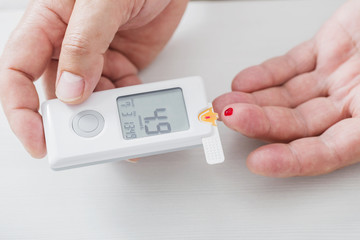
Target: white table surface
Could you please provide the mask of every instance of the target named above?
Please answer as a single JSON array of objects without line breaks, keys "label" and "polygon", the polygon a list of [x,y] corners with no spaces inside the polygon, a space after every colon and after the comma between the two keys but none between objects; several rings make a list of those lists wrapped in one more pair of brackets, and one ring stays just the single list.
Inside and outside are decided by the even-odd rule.
[{"label": "white table surface", "polygon": [[[356,165],[325,176],[284,179],[271,179],[251,174],[245,166],[246,156],[262,143],[244,137],[219,124],[227,162],[217,166],[207,165],[201,148],[144,158],[137,164],[119,162],[60,172],[50,170],[46,160],[37,160],[30,158],[10,131],[4,115],[0,113],[0,239],[142,239],[146,240],[195,239],[211,240],[252,239],[360,239],[360,165]],[[232,78],[239,70],[273,56],[281,54],[302,41],[312,37],[322,24],[343,1],[339,0],[239,2],[197,3],[191,4],[181,25],[170,43],[154,63],[140,75],[147,82],[192,75],[202,75],[206,80],[209,100],[229,90]],[[0,47],[2,48],[11,30],[19,19],[22,12],[1,11],[0,16]]]}]

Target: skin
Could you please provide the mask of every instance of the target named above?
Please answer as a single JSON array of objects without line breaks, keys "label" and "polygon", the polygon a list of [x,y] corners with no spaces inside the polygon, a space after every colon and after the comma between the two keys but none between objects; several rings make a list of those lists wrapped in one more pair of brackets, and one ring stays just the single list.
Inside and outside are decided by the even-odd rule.
[{"label": "skin", "polygon": [[[247,165],[254,173],[274,177],[306,176],[324,174],[360,161],[360,21],[360,1],[353,0],[348,2],[325,24],[314,38],[296,47],[283,56],[271,59],[259,65],[244,70],[235,77],[232,84],[232,91],[217,98],[213,103],[216,111],[221,113],[221,119],[229,127],[247,136],[273,142],[254,151],[248,156]],[[224,112],[229,108],[233,108],[233,115],[225,116]]]},{"label": "skin", "polygon": [[[47,97],[52,98],[56,97],[69,104],[78,104],[86,100],[94,90],[98,91],[142,83],[136,74],[148,65],[157,55],[169,40],[177,26],[185,10],[188,0],[77,0],[33,0],[20,23],[10,37],[1,58],[0,67],[0,98],[5,113],[13,131],[33,157],[40,158],[46,156],[46,148],[41,115],[39,113],[39,99],[33,82],[42,76]],[[70,74],[76,80],[73,88],[63,87],[65,72]]]}]

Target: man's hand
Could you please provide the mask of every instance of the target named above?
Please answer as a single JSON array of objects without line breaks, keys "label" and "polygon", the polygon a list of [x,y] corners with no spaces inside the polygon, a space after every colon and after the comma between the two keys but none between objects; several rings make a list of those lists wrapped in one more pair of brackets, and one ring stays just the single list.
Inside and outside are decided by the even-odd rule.
[{"label": "man's hand", "polygon": [[215,111],[221,112],[221,119],[229,127],[247,136],[274,142],[280,142],[261,147],[249,155],[247,165],[253,172],[267,176],[284,177],[324,174],[360,161],[360,31],[360,1],[352,0],[347,3],[328,21],[314,38],[293,49],[285,55],[267,61],[260,65],[246,69],[237,75],[232,84],[232,92],[219,97],[214,102]]},{"label": "man's hand", "polygon": [[27,10],[22,20],[10,38],[2,55],[0,67],[0,96],[4,111],[14,132],[32,156],[41,158],[46,154],[46,148],[41,115],[38,113],[39,105],[38,96],[33,82],[43,75],[45,90],[48,98],[57,98],[69,104],[79,104],[88,98],[94,90],[102,90],[141,83],[136,73],[151,62],[165,45],[176,28],[186,7],[187,0],[87,0],[34,0]]}]

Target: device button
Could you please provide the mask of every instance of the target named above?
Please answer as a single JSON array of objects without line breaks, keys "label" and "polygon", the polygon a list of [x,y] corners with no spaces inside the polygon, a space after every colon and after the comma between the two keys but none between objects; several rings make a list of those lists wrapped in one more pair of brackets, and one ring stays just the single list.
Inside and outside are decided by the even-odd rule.
[{"label": "device button", "polygon": [[73,118],[72,125],[74,132],[78,135],[82,137],[88,138],[98,136],[96,135],[100,134],[104,127],[104,121],[105,123],[103,116],[99,113],[95,111],[91,110],[87,110],[79,113]]},{"label": "device button", "polygon": [[99,121],[97,117],[93,115],[88,114],[81,117],[78,122],[79,129],[85,132],[91,132],[95,131],[98,127],[99,125]]}]

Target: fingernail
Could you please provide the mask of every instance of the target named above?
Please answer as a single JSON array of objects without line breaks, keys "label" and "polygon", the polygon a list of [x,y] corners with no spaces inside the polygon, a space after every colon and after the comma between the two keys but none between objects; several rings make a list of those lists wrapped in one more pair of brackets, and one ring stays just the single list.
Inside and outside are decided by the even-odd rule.
[{"label": "fingernail", "polygon": [[126,161],[130,163],[137,163],[139,159],[140,158],[136,158],[134,159],[127,159]]},{"label": "fingernail", "polygon": [[59,99],[65,102],[71,102],[76,100],[82,97],[84,89],[84,79],[81,77],[76,75],[69,72],[64,71],[61,75],[59,82],[56,89],[56,94]]},{"label": "fingernail", "polygon": [[233,113],[233,108],[227,108],[229,109],[225,110],[224,115],[227,116],[231,116]]}]

